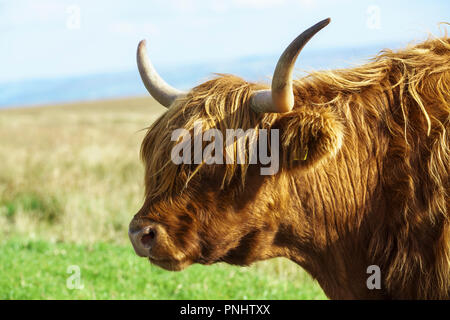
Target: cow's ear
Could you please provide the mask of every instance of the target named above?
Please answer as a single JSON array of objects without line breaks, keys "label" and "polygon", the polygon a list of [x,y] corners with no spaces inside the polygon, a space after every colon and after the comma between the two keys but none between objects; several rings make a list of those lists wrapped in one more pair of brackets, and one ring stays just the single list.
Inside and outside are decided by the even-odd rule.
[{"label": "cow's ear", "polygon": [[321,161],[335,155],[341,147],[344,134],[343,125],[336,113],[328,108],[315,106],[317,107],[303,108],[297,109],[281,119],[279,125],[281,137],[280,138],[281,156],[284,164],[289,167],[296,166],[304,166],[308,167],[317,164]]}]

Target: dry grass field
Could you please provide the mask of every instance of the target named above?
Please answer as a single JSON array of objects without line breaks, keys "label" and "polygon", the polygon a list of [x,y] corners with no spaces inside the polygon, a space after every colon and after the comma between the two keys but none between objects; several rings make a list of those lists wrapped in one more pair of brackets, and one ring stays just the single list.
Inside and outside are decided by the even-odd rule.
[{"label": "dry grass field", "polygon": [[[165,110],[148,97],[117,100],[79,103],[55,106],[0,110],[0,298],[16,299],[77,298],[85,299],[134,298],[169,299],[173,298],[234,299],[321,299],[325,297],[317,283],[292,262],[281,259],[257,263],[247,269],[220,264],[213,266],[194,266],[180,273],[168,272],[149,265],[147,261],[134,255],[127,236],[128,223],[135,212],[140,208],[143,198],[143,170],[139,158],[140,143],[147,127]],[[86,286],[75,293],[65,288],[66,267],[74,262],[87,270],[84,274]],[[101,270],[109,270],[106,276]]]}]

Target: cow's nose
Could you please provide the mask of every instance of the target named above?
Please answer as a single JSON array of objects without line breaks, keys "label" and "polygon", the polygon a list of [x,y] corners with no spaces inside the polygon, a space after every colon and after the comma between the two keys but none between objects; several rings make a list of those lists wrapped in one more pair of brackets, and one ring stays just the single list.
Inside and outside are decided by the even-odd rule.
[{"label": "cow's nose", "polygon": [[156,228],[152,226],[147,226],[137,230],[129,229],[129,237],[136,253],[138,255],[142,257],[148,257],[151,249],[156,240],[157,234]]}]

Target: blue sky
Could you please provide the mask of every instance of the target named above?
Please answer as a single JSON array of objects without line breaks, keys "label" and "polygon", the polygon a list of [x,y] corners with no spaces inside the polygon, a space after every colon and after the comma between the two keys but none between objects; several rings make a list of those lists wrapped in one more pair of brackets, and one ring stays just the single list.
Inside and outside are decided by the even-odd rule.
[{"label": "blue sky", "polygon": [[155,65],[174,66],[205,61],[217,61],[252,55],[273,54],[281,53],[285,46],[304,29],[324,18],[331,17],[333,22],[309,43],[305,50],[325,50],[337,47],[359,47],[377,45],[382,46],[394,43],[405,43],[426,38],[427,32],[439,34],[437,22],[450,21],[450,0],[423,1],[411,0],[368,1],[334,0],[232,0],[227,1],[209,0],[112,1],[100,0],[0,0],[0,82],[28,79],[61,77],[130,70],[135,68],[135,52],[138,41],[144,38],[148,39],[149,52]]}]

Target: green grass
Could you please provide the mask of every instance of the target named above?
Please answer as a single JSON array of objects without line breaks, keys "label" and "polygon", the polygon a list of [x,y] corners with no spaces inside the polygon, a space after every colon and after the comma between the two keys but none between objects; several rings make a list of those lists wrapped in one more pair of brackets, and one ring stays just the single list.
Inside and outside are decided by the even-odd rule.
[{"label": "green grass", "polygon": [[[221,264],[210,266],[194,265],[181,272],[168,272],[149,264],[147,260],[137,257],[130,246],[122,246],[99,243],[84,245],[64,243],[56,243],[40,240],[21,240],[14,237],[2,242],[0,248],[1,271],[0,284],[0,299],[325,299],[324,295],[316,283],[303,273],[284,275],[274,268],[274,262],[264,263],[257,268],[242,268]],[[67,268],[74,265],[79,267],[82,289],[70,289],[67,285],[68,278],[75,273]],[[276,261],[282,268],[288,261]],[[69,284],[75,283],[70,278]]]}]

